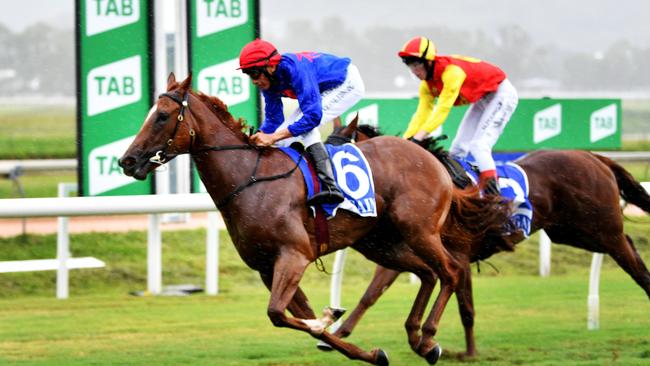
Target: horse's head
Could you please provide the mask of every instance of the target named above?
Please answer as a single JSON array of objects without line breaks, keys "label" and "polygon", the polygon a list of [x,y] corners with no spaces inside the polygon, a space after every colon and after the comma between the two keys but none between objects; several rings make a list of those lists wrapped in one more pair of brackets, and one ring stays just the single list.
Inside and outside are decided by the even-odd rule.
[{"label": "horse's head", "polygon": [[180,83],[176,82],[175,76],[172,72],[168,79],[167,92],[162,94],[147,116],[141,129],[132,143],[124,154],[119,160],[119,164],[126,175],[141,180],[145,179],[148,173],[160,165],[172,160],[177,155],[189,152],[195,136],[195,129],[192,125],[194,120],[189,117],[188,102],[191,96],[190,89],[192,79],[191,75]]},{"label": "horse's head", "polygon": [[378,129],[369,125],[358,125],[358,113],[353,120],[345,126],[335,128],[326,141],[327,144],[338,145],[351,142],[359,142],[367,140],[373,137],[376,137],[381,135]]}]

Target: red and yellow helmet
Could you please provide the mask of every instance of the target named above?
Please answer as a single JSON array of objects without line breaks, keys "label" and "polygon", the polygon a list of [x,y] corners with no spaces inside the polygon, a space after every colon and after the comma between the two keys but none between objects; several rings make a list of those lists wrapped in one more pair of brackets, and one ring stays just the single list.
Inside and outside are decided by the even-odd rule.
[{"label": "red and yellow helmet", "polygon": [[429,61],[433,61],[436,56],[436,49],[435,44],[425,37],[418,36],[413,38],[406,43],[404,45],[398,53],[398,56],[402,58],[417,58],[424,59]]},{"label": "red and yellow helmet", "polygon": [[274,45],[269,42],[260,39],[256,39],[243,47],[239,59],[240,69],[245,69],[253,67],[260,67],[270,65],[276,65],[281,61],[281,56]]}]

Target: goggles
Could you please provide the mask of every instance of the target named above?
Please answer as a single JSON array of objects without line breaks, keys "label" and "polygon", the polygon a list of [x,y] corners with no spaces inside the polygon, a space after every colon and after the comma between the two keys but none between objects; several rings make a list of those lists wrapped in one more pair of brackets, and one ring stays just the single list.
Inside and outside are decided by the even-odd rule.
[{"label": "goggles", "polygon": [[242,72],[249,76],[251,79],[256,80],[260,77],[263,72],[263,68],[261,67],[250,67],[252,68],[247,68],[242,70]]},{"label": "goggles", "polygon": [[422,58],[414,57],[402,57],[402,62],[408,66],[424,65],[424,61]]}]

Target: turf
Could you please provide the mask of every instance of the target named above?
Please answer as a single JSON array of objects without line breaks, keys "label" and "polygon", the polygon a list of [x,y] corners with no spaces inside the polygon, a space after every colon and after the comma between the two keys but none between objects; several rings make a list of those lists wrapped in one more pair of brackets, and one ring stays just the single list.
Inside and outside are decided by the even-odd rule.
[{"label": "turf", "polygon": [[[107,262],[106,269],[71,270],[71,298],[63,301],[54,299],[55,274],[51,272],[14,274],[2,274],[0,280],[0,364],[17,365],[265,365],[331,365],[356,364],[337,353],[323,353],[315,349],[315,341],[306,334],[291,330],[274,328],[266,316],[268,292],[260,283],[259,277],[242,263],[224,231],[220,237],[220,294],[216,296],[194,295],[187,297],[134,297],[127,293],[146,287],[146,234],[142,231],[122,234],[95,233],[72,235],[71,250],[75,256],[93,255]],[[480,356],[468,361],[474,365],[611,365],[646,365],[650,360],[649,305],[647,295],[609,258],[605,259],[601,281],[601,330],[589,332],[586,327],[586,303],[590,253],[557,245],[553,247],[552,275],[548,278],[537,277],[537,242],[535,237],[518,247],[515,253],[499,254],[489,260],[494,268],[484,263],[479,274],[474,266],[474,288],[476,312],[476,335]],[[418,287],[408,283],[408,276],[402,275],[369,312],[349,340],[364,348],[381,347],[388,352],[392,365],[426,364],[409,349],[402,326]],[[163,233],[163,279],[165,284],[203,283],[205,230]],[[55,254],[55,236],[47,235],[0,239],[0,260],[50,258]],[[437,338],[445,351],[441,364],[459,364],[464,347],[463,332],[453,298],[443,317]],[[344,273],[343,306],[353,307],[372,275],[374,266],[355,252],[350,252]],[[319,309],[328,304],[330,277],[317,271],[311,266],[302,283],[315,309]],[[650,218],[639,218],[628,222],[626,227],[646,262],[650,261]],[[333,256],[323,258],[327,267],[331,267]]]}]

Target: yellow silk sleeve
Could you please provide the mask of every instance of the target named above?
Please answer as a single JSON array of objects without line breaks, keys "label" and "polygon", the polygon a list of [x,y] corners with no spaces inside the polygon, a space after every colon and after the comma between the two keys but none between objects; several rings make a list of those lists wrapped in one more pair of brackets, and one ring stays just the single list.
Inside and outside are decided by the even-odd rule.
[{"label": "yellow silk sleeve", "polygon": [[446,120],[450,111],[459,95],[461,87],[467,76],[465,72],[459,67],[455,65],[449,65],[443,72],[441,77],[442,79],[443,87],[434,108],[433,113],[429,114],[427,119],[421,129],[429,133],[433,132],[436,129]]},{"label": "yellow silk sleeve", "polygon": [[412,117],[406,130],[403,135],[404,138],[409,138],[415,135],[422,127],[433,110],[434,101],[434,97],[429,89],[426,81],[421,81],[419,88],[419,101],[417,109],[415,113]]}]

